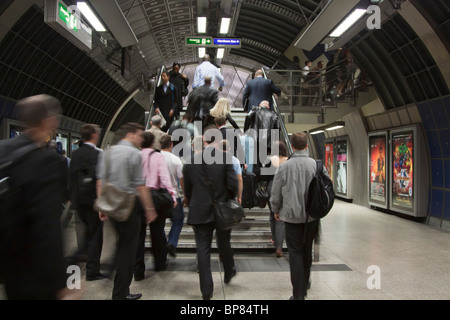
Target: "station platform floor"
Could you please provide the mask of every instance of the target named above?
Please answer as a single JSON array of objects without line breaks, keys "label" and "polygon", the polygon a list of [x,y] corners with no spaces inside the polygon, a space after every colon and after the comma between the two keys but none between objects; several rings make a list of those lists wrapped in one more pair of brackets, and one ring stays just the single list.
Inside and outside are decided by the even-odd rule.
[{"label": "station platform floor", "polygon": [[[332,210],[322,223],[319,261],[313,263],[311,275],[311,286],[306,300],[450,300],[450,273],[448,269],[450,262],[450,233],[418,222],[376,211],[360,206],[337,200]],[[217,253],[212,253],[212,267],[214,283],[214,295],[212,300],[288,300],[292,293],[287,252],[280,258],[276,258],[274,253],[261,252],[249,253],[238,253],[234,256],[239,271],[229,284],[224,284]],[[201,300],[195,252],[180,252],[176,258],[169,257],[169,266],[166,271],[156,272],[152,270],[153,266],[151,252],[146,252],[147,270],[145,279],[131,284],[131,293],[142,293],[142,300]],[[82,300],[111,300],[113,281],[108,279],[86,282],[82,275]],[[108,260],[113,244],[105,242],[102,258],[102,263]],[[111,232],[105,224],[105,237]],[[0,288],[0,299],[6,298]]]}]

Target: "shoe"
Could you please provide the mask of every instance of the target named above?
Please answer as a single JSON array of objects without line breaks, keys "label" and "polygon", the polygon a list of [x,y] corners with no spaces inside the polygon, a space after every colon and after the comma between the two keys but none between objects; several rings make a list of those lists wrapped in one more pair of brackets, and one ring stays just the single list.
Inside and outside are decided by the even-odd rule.
[{"label": "shoe", "polygon": [[230,276],[226,276],[226,274],[224,278],[224,283],[227,284],[231,281],[232,278],[236,276],[237,272],[237,269],[235,265],[232,270],[232,274]]},{"label": "shoe", "polygon": [[134,280],[137,281],[141,281],[145,279],[145,275],[134,275]]},{"label": "shoe", "polygon": [[288,299],[291,300],[305,300],[304,297],[300,297],[299,299],[295,299],[294,296],[292,296]]},{"label": "shoe", "polygon": [[167,269],[169,264],[167,261],[164,266],[159,268],[156,268],[155,266],[155,271],[163,271]]},{"label": "shoe", "polygon": [[130,294],[127,296],[126,296],[125,300],[137,300],[141,298],[142,296],[142,294],[138,294],[140,293],[136,294]]},{"label": "shoe", "polygon": [[211,300],[213,296],[213,294],[209,294],[211,295],[202,295],[202,299],[205,300]]},{"label": "shoe", "polygon": [[167,251],[169,255],[175,258],[176,256],[176,247],[171,244],[168,244],[167,247]]},{"label": "shoe", "polygon": [[109,275],[104,274],[100,273],[96,274],[98,275],[90,276],[86,276],[86,281],[93,281],[100,280],[104,279],[109,278]]}]

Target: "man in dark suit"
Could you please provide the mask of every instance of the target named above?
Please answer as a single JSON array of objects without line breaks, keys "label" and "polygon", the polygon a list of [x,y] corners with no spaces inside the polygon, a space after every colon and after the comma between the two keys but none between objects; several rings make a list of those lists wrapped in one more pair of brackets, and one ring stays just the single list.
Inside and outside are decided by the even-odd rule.
[{"label": "man in dark suit", "polygon": [[244,109],[247,113],[254,107],[260,106],[261,101],[265,100],[269,101],[270,105],[270,110],[274,110],[273,107],[273,101],[272,96],[273,94],[280,95],[281,93],[281,89],[274,85],[273,81],[269,79],[265,79],[263,76],[263,71],[258,69],[255,73],[255,78],[247,83],[243,97]]},{"label": "man in dark suit", "polygon": [[[206,145],[203,152],[195,154],[193,164],[186,164],[183,170],[185,194],[189,207],[188,224],[193,226],[196,240],[198,267],[201,293],[204,300],[208,300],[212,298],[214,286],[211,272],[210,259],[211,246],[214,229],[216,229],[216,235],[220,258],[224,268],[224,282],[228,284],[237,272],[234,262],[233,253],[230,242],[231,230],[222,230],[216,227],[213,209],[213,199],[219,201],[228,201],[236,196],[238,189],[238,181],[233,167],[231,158],[214,146],[223,139],[220,131],[213,127],[205,130],[204,140]],[[211,161],[216,158],[219,161]]]},{"label": "man in dark suit", "polygon": [[208,115],[210,110],[214,107],[218,100],[218,91],[211,87],[211,77],[207,76],[204,81],[206,81],[204,85],[197,88],[189,95],[188,102],[188,107],[191,111],[194,116],[194,120],[198,120],[202,121]]},{"label": "man in dark suit", "polygon": [[[96,189],[97,181],[97,164],[103,152],[102,150],[96,147],[99,141],[100,135],[100,129],[97,125],[91,124],[86,124],[81,127],[80,131],[83,141],[79,149],[73,153],[70,170],[69,181],[69,187],[72,204],[80,220],[86,228],[87,234],[83,240],[87,245],[86,281],[90,281],[102,279],[108,276],[100,273],[100,262],[103,240],[103,223],[98,216],[98,212],[92,208],[97,197]],[[75,264],[78,253],[68,259],[70,264]]]},{"label": "man in dark suit", "polygon": [[[47,143],[59,126],[60,103],[55,97],[41,95],[23,99],[17,103],[16,109],[27,128],[23,134],[13,139],[4,141],[0,145],[0,177],[9,177],[9,196],[0,198],[0,254],[0,263],[7,299],[31,300],[38,299],[51,300],[63,298],[72,293],[66,287],[67,276],[63,254],[63,244],[60,220],[64,190],[66,186],[64,177],[67,166],[56,152],[46,147]],[[18,150],[23,151],[25,146],[27,152],[10,165],[5,165]]]},{"label": "man in dark suit", "polygon": [[178,99],[178,92],[174,85],[169,82],[170,77],[168,72],[163,72],[161,76],[162,84],[158,86],[155,92],[154,102],[155,112],[157,114],[161,114],[167,122],[162,129],[165,133],[169,129],[171,125],[174,120],[175,115],[179,114],[179,107],[177,103]]}]

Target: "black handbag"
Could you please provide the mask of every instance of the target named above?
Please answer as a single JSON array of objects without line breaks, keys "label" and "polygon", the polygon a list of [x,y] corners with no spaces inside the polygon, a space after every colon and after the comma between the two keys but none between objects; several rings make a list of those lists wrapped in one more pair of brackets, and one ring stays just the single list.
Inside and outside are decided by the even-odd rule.
[{"label": "black handbag", "polygon": [[202,164],[204,177],[207,184],[209,192],[213,201],[213,209],[216,225],[218,229],[225,230],[229,230],[238,225],[245,218],[245,214],[243,209],[239,203],[235,200],[231,199],[225,202],[218,201],[215,199],[211,182],[207,178],[207,176],[204,168]]},{"label": "black handbag", "polygon": [[173,214],[173,207],[174,203],[171,195],[167,189],[163,188],[162,188],[158,190],[154,189],[151,190],[151,194],[155,208],[158,214],[158,218],[162,219],[171,218],[172,218]]}]

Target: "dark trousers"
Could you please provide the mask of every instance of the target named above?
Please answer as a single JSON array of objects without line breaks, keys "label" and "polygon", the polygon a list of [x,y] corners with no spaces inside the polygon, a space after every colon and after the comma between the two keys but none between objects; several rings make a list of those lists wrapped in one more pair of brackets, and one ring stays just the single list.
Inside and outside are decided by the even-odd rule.
[{"label": "dark trousers", "polygon": [[139,236],[139,231],[141,227],[142,216],[142,212],[138,210],[141,206],[137,197],[133,211],[127,221],[123,222],[119,222],[113,219],[111,221],[116,231],[118,237],[115,258],[115,268],[116,272],[114,280],[114,287],[112,297],[113,300],[123,300],[130,294],[129,287],[132,281],[135,259]]},{"label": "dark trousers", "polygon": [[79,255],[83,253],[83,249],[87,248],[86,277],[95,277],[100,271],[100,263],[103,241],[103,222],[99,218],[98,212],[93,210],[92,206],[82,206],[80,205],[76,213],[77,218],[83,225],[85,231],[79,242],[77,251],[68,259],[71,263],[69,264],[75,264]]},{"label": "dark trousers", "polygon": [[[164,228],[165,228],[165,219],[159,219],[149,224],[152,248],[152,251],[154,259],[154,264],[155,271],[159,271],[165,269],[167,261],[167,240]],[[143,222],[142,222],[139,234],[139,238],[137,250],[135,252],[135,257],[134,272],[135,276],[139,277],[143,277],[145,273],[145,242],[147,225]],[[143,211],[142,206],[140,210]]]},{"label": "dark trousers", "polygon": [[220,259],[223,265],[225,277],[231,276],[234,265],[234,260],[233,253],[230,242],[231,234],[231,230],[221,230],[215,228],[215,223],[210,223],[193,226],[197,248],[197,255],[198,267],[200,282],[200,288],[202,295],[209,295],[213,294],[214,285],[211,270],[211,262],[210,255],[214,229],[216,229],[216,239],[218,247]]},{"label": "dark trousers", "polygon": [[312,262],[312,249],[313,241],[318,232],[319,219],[307,224],[306,231],[306,240],[304,244],[305,230],[306,223],[294,224],[285,222],[285,233],[286,241],[289,253],[289,258],[291,281],[293,288],[293,296],[295,300],[304,299],[307,291],[307,287],[310,277],[310,273]]}]

